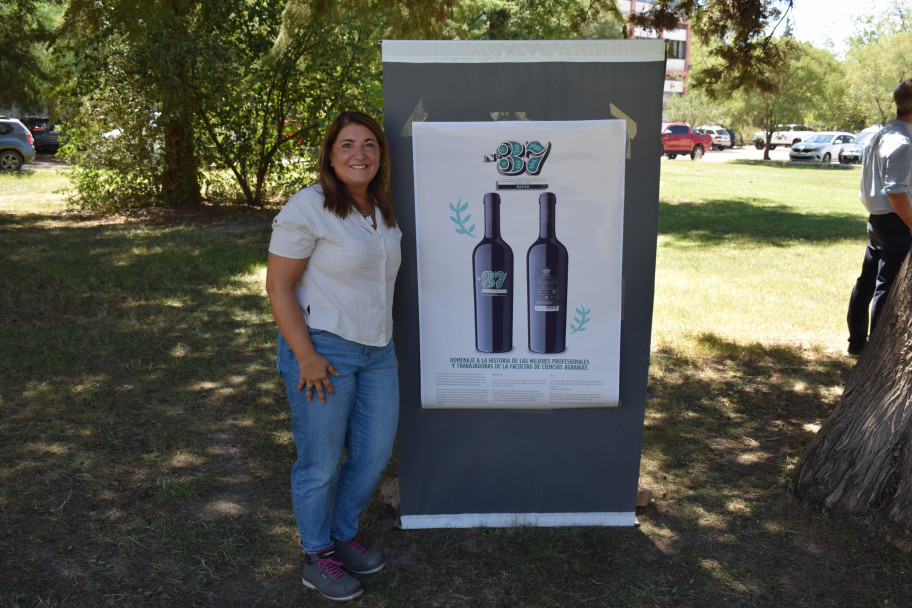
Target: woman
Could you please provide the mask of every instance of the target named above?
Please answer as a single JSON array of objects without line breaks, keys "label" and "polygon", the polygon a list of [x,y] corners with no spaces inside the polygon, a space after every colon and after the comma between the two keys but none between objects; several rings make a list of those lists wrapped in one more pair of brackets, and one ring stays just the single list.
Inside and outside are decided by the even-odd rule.
[{"label": "woman", "polygon": [[[357,538],[359,516],[371,496],[391,455],[398,418],[398,376],[392,336],[393,289],[400,262],[401,233],[397,226],[389,186],[390,165],[387,144],[379,123],[361,112],[346,112],[337,117],[326,133],[320,154],[318,183],[295,194],[275,218],[268,257],[266,286],[278,331],[277,367],[283,376],[292,414],[291,421],[298,454],[292,472],[292,500],[305,560],[302,582],[333,600],[353,599],[363,593],[360,583],[341,568],[360,575],[379,571],[385,564],[382,554],[364,549]],[[344,447],[347,456],[339,466]]]}]

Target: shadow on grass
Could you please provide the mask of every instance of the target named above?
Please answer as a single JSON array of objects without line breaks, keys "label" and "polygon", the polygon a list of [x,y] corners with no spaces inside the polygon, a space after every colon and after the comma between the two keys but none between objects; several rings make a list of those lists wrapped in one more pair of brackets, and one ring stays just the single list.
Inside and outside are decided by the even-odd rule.
[{"label": "shadow on grass", "polygon": [[858,165],[829,163],[824,164],[819,162],[782,160],[767,160],[735,159],[737,160],[727,161],[733,164],[755,166],[774,166],[802,170],[812,169],[821,170],[852,170],[858,168]]},{"label": "shadow on grass", "polygon": [[731,200],[715,199],[694,203],[682,203],[672,204],[659,202],[659,235],[670,236],[679,241],[704,245],[721,244],[735,240],[779,247],[794,245],[796,241],[816,243],[829,243],[848,239],[859,240],[866,234],[866,219],[858,214],[820,213],[801,213],[792,208],[780,204],[772,205],[758,199],[750,200]]},{"label": "shadow on grass", "polygon": [[[288,540],[276,531],[288,532],[287,474],[294,451],[287,429],[286,408],[272,363],[275,333],[260,277],[269,237],[267,213],[260,229],[231,232],[194,225],[155,226],[141,222],[109,224],[67,220],[55,215],[2,216],[0,223],[4,241],[0,263],[5,288],[0,293],[0,369],[3,416],[0,425],[0,501],[5,532],[0,541],[0,604],[123,605],[181,597],[183,605],[207,605],[223,581],[271,555]],[[234,582],[233,601],[260,593],[257,576]]]},{"label": "shadow on grass", "polygon": [[[717,600],[761,606],[845,606],[902,605],[912,588],[906,575],[897,576],[895,568],[908,559],[909,540],[894,542],[876,522],[829,515],[799,502],[789,493],[791,469],[820,424],[835,406],[853,362],[846,358],[789,346],[733,343],[709,333],[699,337],[696,356],[662,348],[653,353],[642,468],[644,483],[657,493],[656,505],[642,514],[643,520],[656,527],[657,545],[710,586]],[[860,563],[869,564],[871,569],[859,572]],[[714,605],[710,602],[695,601],[693,605]]]},{"label": "shadow on grass", "polygon": [[825,514],[798,501],[789,493],[789,470],[819,423],[833,407],[852,362],[842,357],[785,346],[739,345],[710,334],[700,337],[696,355],[660,347],[653,356],[642,463],[642,484],[654,491],[654,503],[638,511],[639,529],[582,528],[412,531],[386,534],[382,542],[396,558],[394,584],[378,582],[375,589],[389,599],[412,599],[402,605],[557,606],[663,606],[710,607],[733,605],[770,607],[902,605],[912,590],[906,571],[910,541],[891,539],[875,522]]},{"label": "shadow on grass", "polygon": [[[269,227],[232,231],[206,225],[99,224],[63,221],[57,216],[0,217],[4,246],[0,252],[0,406],[0,606],[240,606],[331,605],[300,586],[297,538],[287,487],[294,451],[282,387],[273,365],[275,332],[261,284]],[[375,497],[361,520],[367,537],[388,552],[389,568],[365,580],[364,606],[713,606],[735,603],[754,606],[818,606],[899,605],[912,594],[907,574],[908,544],[886,538],[872,523],[828,516],[797,503],[788,492],[788,468],[834,402],[850,364],[845,359],[788,347],[740,346],[707,334],[694,355],[661,349],[654,353],[643,457],[644,484],[655,491],[656,502],[640,512],[640,529],[594,528],[396,531],[396,512]]]}]

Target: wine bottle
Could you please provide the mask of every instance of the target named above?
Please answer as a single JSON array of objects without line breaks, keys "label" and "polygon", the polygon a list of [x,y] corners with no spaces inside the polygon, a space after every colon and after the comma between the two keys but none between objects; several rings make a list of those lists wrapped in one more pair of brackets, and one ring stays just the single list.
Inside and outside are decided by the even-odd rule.
[{"label": "wine bottle", "polygon": [[473,271],[475,283],[475,295],[474,300],[476,349],[481,352],[500,353],[512,350],[513,317],[513,273],[514,261],[512,249],[501,237],[500,228],[500,196],[494,192],[484,195],[485,229],[485,236],[473,250]]},{"label": "wine bottle", "polygon": [[539,237],[530,247],[527,254],[528,334],[530,350],[537,353],[558,353],[564,351],[566,346],[567,291],[568,269],[568,253],[566,247],[557,239],[555,229],[556,197],[552,192],[544,192],[539,197],[540,232]]}]

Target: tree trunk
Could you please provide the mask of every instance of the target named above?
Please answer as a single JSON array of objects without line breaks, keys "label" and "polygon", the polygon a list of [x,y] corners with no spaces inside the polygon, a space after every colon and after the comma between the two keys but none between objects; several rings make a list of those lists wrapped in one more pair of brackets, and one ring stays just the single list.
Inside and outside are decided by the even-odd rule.
[{"label": "tree trunk", "polygon": [[164,160],[162,172],[162,200],[167,207],[182,207],[200,205],[201,199],[197,159],[195,151],[192,119],[182,115],[169,118],[164,126]]},{"label": "tree trunk", "polygon": [[907,528],[912,522],[912,352],[912,267],[908,256],[889,294],[888,300],[867,346],[850,374],[840,403],[809,445],[797,466],[795,489],[797,495],[827,507],[855,513],[872,511]]}]

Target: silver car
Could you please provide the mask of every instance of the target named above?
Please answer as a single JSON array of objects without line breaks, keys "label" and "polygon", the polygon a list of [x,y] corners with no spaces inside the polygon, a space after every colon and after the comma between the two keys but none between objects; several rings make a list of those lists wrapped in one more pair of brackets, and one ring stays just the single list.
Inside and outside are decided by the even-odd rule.
[{"label": "silver car", "polygon": [[827,131],[815,133],[792,146],[789,157],[793,161],[809,161],[827,164],[837,155],[843,144],[850,143],[854,140],[854,134],[846,132]]},{"label": "silver car", "polygon": [[23,164],[32,162],[35,158],[36,151],[32,134],[19,119],[0,116],[0,170],[9,171],[18,171]]},{"label": "silver car", "polygon": [[861,163],[863,151],[870,140],[879,130],[881,126],[876,126],[867,128],[861,131],[853,142],[848,144],[843,145],[838,154],[838,159],[841,164]]}]

